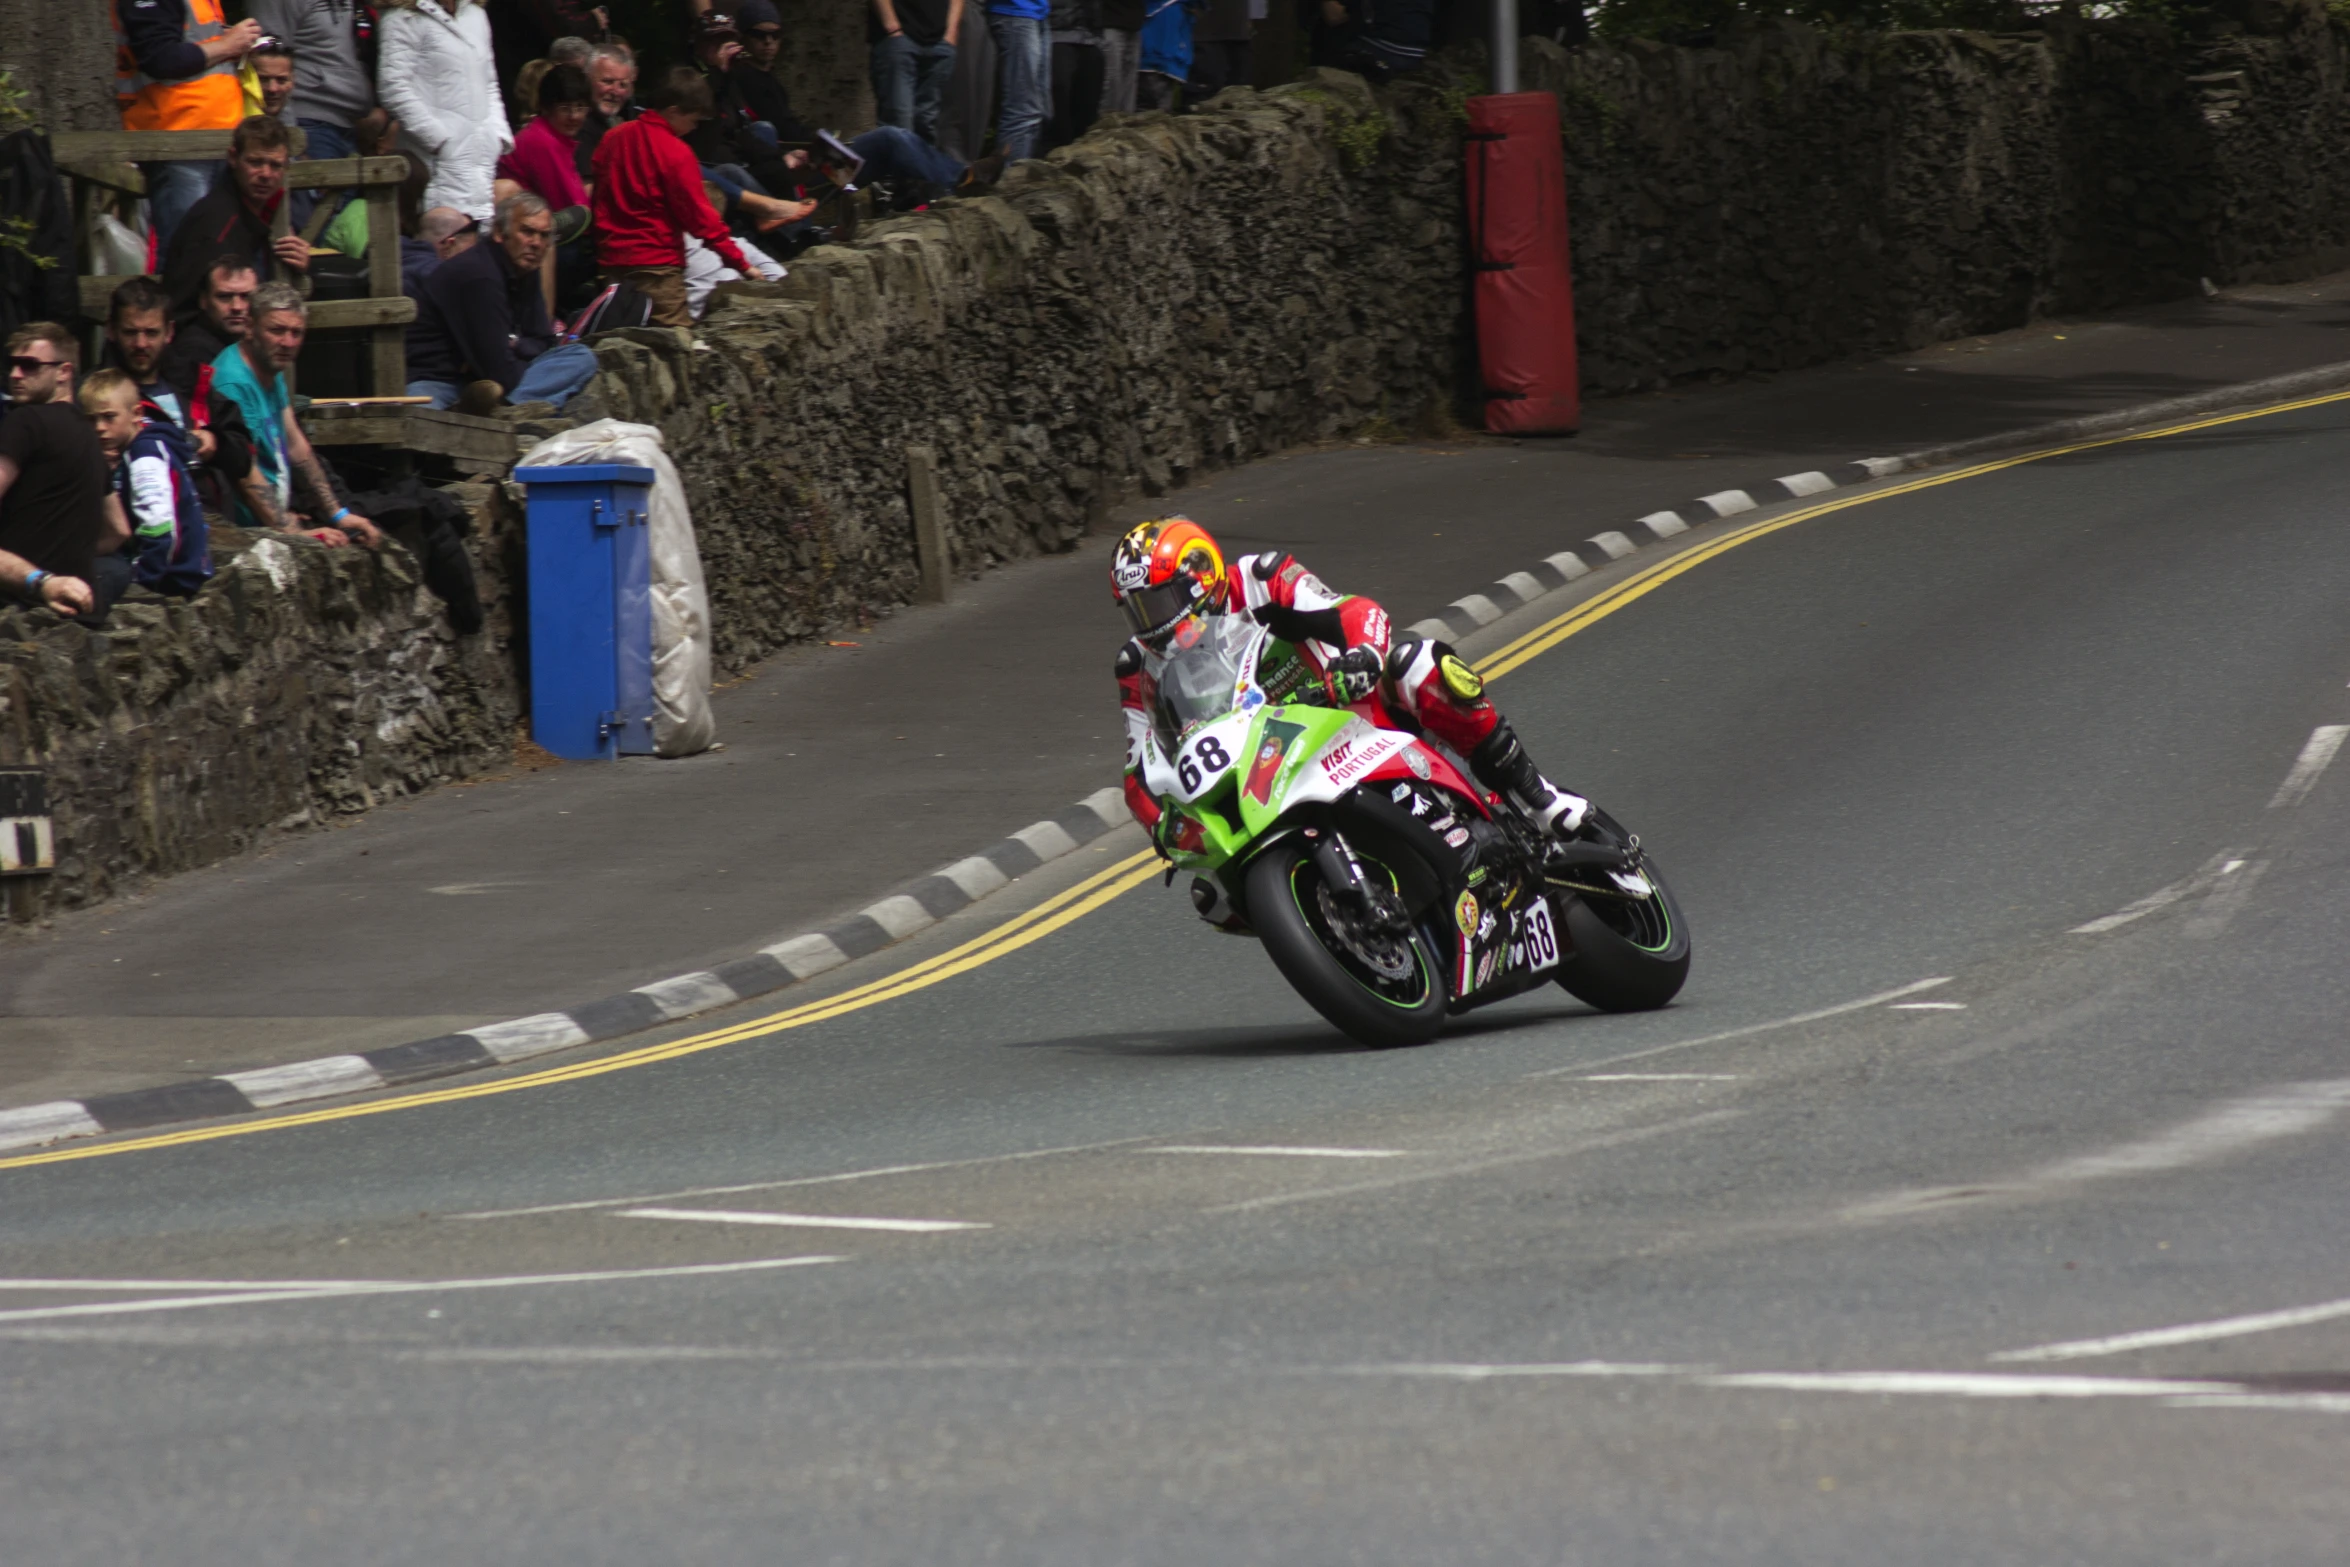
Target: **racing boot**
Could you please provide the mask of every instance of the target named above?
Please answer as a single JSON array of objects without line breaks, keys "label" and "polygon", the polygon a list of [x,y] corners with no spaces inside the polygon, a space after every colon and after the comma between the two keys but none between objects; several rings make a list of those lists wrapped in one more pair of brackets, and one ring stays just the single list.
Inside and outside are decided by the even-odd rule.
[{"label": "racing boot", "polygon": [[1545,832],[1561,842],[1574,839],[1590,812],[1589,800],[1557,787],[1541,775],[1505,718],[1499,720],[1493,730],[1468,758],[1475,776],[1489,788],[1503,794],[1524,809]]}]

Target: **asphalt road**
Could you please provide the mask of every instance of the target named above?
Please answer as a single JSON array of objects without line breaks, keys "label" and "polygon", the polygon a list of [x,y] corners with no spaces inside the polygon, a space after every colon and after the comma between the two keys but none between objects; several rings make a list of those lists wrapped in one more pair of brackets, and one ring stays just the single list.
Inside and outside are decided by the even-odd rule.
[{"label": "asphalt road", "polygon": [[[1502,678],[1496,690],[1544,761],[1645,834],[1690,914],[1698,963],[1680,1005],[1646,1017],[1593,1016],[1558,992],[1472,1015],[1423,1050],[1365,1053],[1330,1034],[1247,944],[1209,934],[1155,880],[1120,894],[1127,833],[978,912],[862,966],[773,1023],[708,1018],[616,1053],[318,1113],[0,1161],[0,1559],[129,1562],[2139,1563],[2340,1561],[2350,1530],[2350,1293],[2344,966],[2350,766],[2320,764],[2350,718],[2350,402],[1837,498],[1656,578],[1612,613]],[[1487,632],[1498,647],[1558,610]]]}]

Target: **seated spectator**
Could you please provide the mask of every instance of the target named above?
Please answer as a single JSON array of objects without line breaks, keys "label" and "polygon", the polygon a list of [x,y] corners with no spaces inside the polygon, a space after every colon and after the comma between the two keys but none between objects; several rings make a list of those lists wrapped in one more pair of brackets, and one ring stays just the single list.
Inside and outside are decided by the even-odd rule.
[{"label": "seated spectator", "polygon": [[470,249],[478,240],[480,226],[475,219],[452,208],[439,207],[422,214],[415,236],[402,238],[403,292],[412,299],[420,299],[422,286],[439,265]]},{"label": "seated spectator", "polygon": [[424,283],[415,321],[407,336],[408,395],[430,397],[434,408],[488,415],[502,402],[565,404],[589,383],[598,368],[595,351],[581,343],[558,344],[540,286],[540,269],[552,246],[554,224],[546,201],[527,190],[507,197],[498,206],[491,241],[440,265]]},{"label": "seated spectator", "polygon": [[592,93],[586,73],[574,65],[556,65],[539,82],[536,116],[518,133],[513,149],[498,162],[498,177],[538,196],[557,214],[586,206],[586,192],[577,168],[577,141],[592,106]]},{"label": "seated spectator", "polygon": [[518,122],[515,128],[519,134],[524,115],[534,111],[546,73],[558,66],[573,65],[584,72],[597,47],[584,38],[567,37],[556,40],[544,58],[530,60],[513,75],[507,102]]},{"label": "seated spectator", "polygon": [[115,552],[128,532],[122,513],[108,492],[106,463],[96,435],[72,399],[78,353],[72,334],[56,323],[34,321],[9,336],[8,411],[0,421],[0,585],[19,598],[89,623],[99,623],[128,583],[130,570]]},{"label": "seated spectator", "polygon": [[284,181],[290,158],[290,141],[284,125],[258,115],[242,122],[234,132],[225,174],[184,216],[165,256],[162,281],[183,314],[192,305],[207,270],[223,254],[243,255],[264,279],[306,276],[310,248],[298,234],[272,235],[273,218],[286,196]]},{"label": "seated spectator", "polygon": [[577,138],[578,167],[583,181],[591,177],[593,152],[604,135],[615,126],[637,118],[641,111],[634,99],[638,71],[628,45],[615,41],[598,45],[586,66],[593,96],[592,108]]},{"label": "seated spectator", "polygon": [[284,38],[266,34],[245,57],[240,75],[245,84],[246,117],[259,116],[287,123],[286,110],[295,92],[296,70],[294,49]]},{"label": "seated spectator", "polygon": [[[903,186],[915,184],[932,188],[930,193],[966,192],[994,182],[1006,160],[997,155],[966,166],[910,130],[886,124],[849,139],[846,143],[862,162],[861,179]],[[776,176],[787,189],[809,174],[813,166],[804,145],[815,141],[817,133],[795,115],[782,80],[749,60],[728,55],[727,74],[731,93],[761,125],[773,128],[778,143],[790,148],[780,156],[785,172]],[[745,6],[764,4],[767,0],[745,0]]]},{"label": "seated spectator", "polygon": [[[250,437],[235,406],[200,394],[209,391],[204,369],[223,343],[244,330],[254,275],[239,259],[231,259],[224,282],[217,274],[207,279],[205,328],[186,345],[179,345],[165,290],[152,278],[133,277],[117,287],[110,299],[107,327],[112,365],[129,375],[143,400],[177,425],[188,438],[195,464],[210,470],[221,507],[251,467]],[[234,325],[213,326],[213,310],[234,318]],[[224,295],[215,297],[212,284],[219,283]]]},{"label": "seated spectator", "polygon": [[91,422],[108,465],[110,491],[132,530],[126,553],[135,584],[168,596],[192,596],[212,574],[205,517],[192,475],[193,453],[176,422],[142,400],[137,384],[122,370],[100,369],[83,382],[78,401]]},{"label": "seated spectator", "polygon": [[696,236],[739,273],[750,266],[704,193],[700,163],[684,140],[713,108],[708,82],[692,67],[677,67],[659,81],[648,95],[648,112],[609,131],[598,146],[593,165],[592,207],[600,239],[599,258],[607,282],[626,283],[648,299],[653,324],[684,329],[692,326],[684,277],[684,234]]},{"label": "seated spectator", "polygon": [[[224,348],[213,364],[212,392],[237,404],[254,438],[254,469],[237,495],[237,522],[242,526],[298,533],[331,547],[341,547],[355,538],[370,549],[380,547],[383,538],[371,521],[343,505],[294,414],[288,373],[298,358],[307,331],[307,306],[291,285],[270,282],[252,294],[252,326],[241,341]],[[294,510],[297,483],[307,489],[306,512]]]}]

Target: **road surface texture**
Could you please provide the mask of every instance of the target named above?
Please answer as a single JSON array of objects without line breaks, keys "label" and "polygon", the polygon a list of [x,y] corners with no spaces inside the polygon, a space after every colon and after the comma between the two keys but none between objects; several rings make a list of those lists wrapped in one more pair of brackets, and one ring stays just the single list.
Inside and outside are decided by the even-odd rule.
[{"label": "road surface texture", "polygon": [[[1122,749],[1108,665],[1122,633],[1106,589],[1107,535],[1067,556],[1022,563],[959,586],[957,598],[777,659],[718,699],[724,750],[693,759],[519,769],[389,807],[337,831],[301,835],[9,942],[0,969],[0,1107],[33,1104],[398,1043],[590,1000],[740,956],[823,923],[1092,793],[1114,774]],[[1404,622],[1634,517],[1722,488],[2350,358],[2350,275],[1937,346],[1902,358],[1595,404],[1573,441],[1431,443],[1305,452],[1225,473],[1154,506],[1190,509],[1235,549],[1289,546],[1337,586],[1381,598]]]},{"label": "road surface texture", "polygon": [[2331,760],[2350,721],[2350,401],[1838,494],[1594,583],[1582,629],[1531,657],[1556,603],[1480,634],[1499,697],[1548,764],[1642,831],[1678,889],[1697,941],[1689,989],[1663,1013],[1602,1017],[1552,991],[1466,1017],[1427,1048],[1370,1053],[1339,1040],[1282,985],[1257,947],[1199,926],[1126,830],[821,988],[504,1077],[0,1160],[0,1559],[63,1562],[1678,1564],[2338,1563],[2350,1531],[2350,1058],[2342,1049],[2350,768]]}]

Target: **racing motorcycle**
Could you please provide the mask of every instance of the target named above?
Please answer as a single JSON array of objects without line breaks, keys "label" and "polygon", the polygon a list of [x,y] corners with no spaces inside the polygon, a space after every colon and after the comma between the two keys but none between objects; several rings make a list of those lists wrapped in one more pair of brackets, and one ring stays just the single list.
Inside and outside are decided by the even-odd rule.
[{"label": "racing motorcycle", "polygon": [[1434,739],[1376,726],[1332,700],[1326,680],[1297,650],[1241,616],[1212,616],[1195,645],[1168,655],[1141,766],[1144,783],[1179,815],[1159,831],[1171,869],[1193,872],[1192,904],[1218,930],[1259,938],[1282,975],[1320,1014],[1353,1039],[1378,1047],[1427,1042],[1449,1016],[1555,981],[1587,1005],[1614,1012],[1663,1007],[1684,984],[1692,948],[1677,902],[1636,838],[1595,807],[1575,842],[1556,842],[1507,799],[1477,786],[1465,762]]}]

